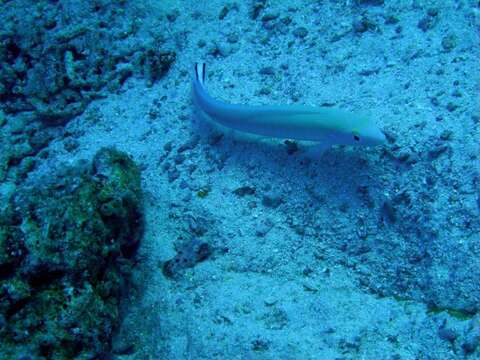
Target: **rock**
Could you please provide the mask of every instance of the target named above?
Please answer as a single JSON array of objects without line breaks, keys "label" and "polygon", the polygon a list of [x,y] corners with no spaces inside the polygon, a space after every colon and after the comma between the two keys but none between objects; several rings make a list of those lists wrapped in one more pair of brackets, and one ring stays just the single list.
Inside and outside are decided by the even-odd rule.
[{"label": "rock", "polygon": [[133,16],[125,16],[126,1],[120,1],[110,4],[104,2],[98,6],[66,5],[55,2],[44,2],[39,9],[37,3],[12,3],[0,2],[1,11],[5,18],[0,47],[0,94],[6,113],[31,112],[46,125],[63,125],[73,117],[83,112],[91,101],[104,95],[104,91],[117,91],[129,76],[135,75],[146,78],[149,85],[164,75],[172,65],[176,57],[175,52],[163,50],[162,28],[151,30],[152,40],[145,41],[142,35],[137,34],[138,26],[134,24]]},{"label": "rock", "polygon": [[439,328],[438,333],[439,337],[443,340],[449,341],[449,342],[453,343],[456,339],[458,336],[457,332],[453,329],[448,327],[447,326],[446,322],[442,324],[443,325]]},{"label": "rock", "polygon": [[268,22],[276,19],[280,16],[279,15],[278,13],[266,13],[262,18],[262,22]]},{"label": "rock", "polygon": [[270,219],[266,219],[266,220],[260,223],[257,227],[255,232],[257,237],[263,237],[272,229],[274,224],[273,223]]},{"label": "rock", "polygon": [[176,168],[172,168],[168,171],[167,178],[168,176],[168,181],[171,183],[178,179],[180,177],[180,173]]},{"label": "rock", "polygon": [[356,3],[359,5],[365,5],[380,6],[384,4],[384,0],[356,0]]},{"label": "rock", "polygon": [[196,135],[194,135],[185,143],[180,146],[177,151],[179,153],[181,153],[185,151],[194,149],[198,144],[200,140],[200,136]]},{"label": "rock", "polygon": [[251,347],[253,351],[258,352],[263,352],[268,350],[269,348],[270,342],[266,340],[260,339],[262,338],[256,338],[258,339],[254,339],[251,343]]},{"label": "rock", "polygon": [[171,278],[177,278],[185,269],[194,267],[198,263],[206,260],[212,255],[213,251],[212,247],[206,242],[202,241],[197,238],[193,238],[183,244],[177,251],[176,256],[162,264],[162,269],[165,276]]},{"label": "rock", "polygon": [[359,34],[363,33],[367,31],[374,31],[378,28],[376,24],[372,21],[366,17],[362,17],[362,18],[353,22],[353,28],[354,32]]},{"label": "rock", "polygon": [[119,304],[121,295],[127,288],[130,270],[143,230],[143,211],[141,205],[140,172],[134,162],[126,154],[107,148],[98,151],[91,163],[79,164],[17,186],[13,194],[1,197],[0,218],[0,319],[8,319],[8,327],[1,330],[0,345],[0,358],[13,358],[27,347],[32,358],[99,358],[110,351],[110,340],[114,329],[119,323]]},{"label": "rock", "polygon": [[254,20],[257,19],[260,13],[266,6],[266,0],[255,0],[252,5],[250,13],[250,17]]},{"label": "rock", "polygon": [[443,48],[446,52],[451,52],[457,45],[458,40],[456,36],[453,34],[449,34],[443,38],[441,43]]},{"label": "rock", "polygon": [[254,187],[247,186],[243,186],[234,190],[233,193],[238,196],[243,197],[247,195],[254,195],[256,190]]},{"label": "rock", "polygon": [[438,21],[437,14],[438,16],[438,11],[435,9],[429,9],[426,15],[418,22],[417,26],[424,32],[425,32],[431,29],[435,26]]},{"label": "rock", "polygon": [[475,352],[480,343],[480,317],[478,315],[472,318],[469,324],[468,331],[465,337],[465,339],[461,346],[463,350],[467,354],[471,354]]},{"label": "rock", "polygon": [[284,144],[285,144],[287,149],[287,153],[288,155],[292,155],[297,152],[298,152],[299,148],[297,143],[294,141],[289,140],[285,140]]},{"label": "rock", "polygon": [[272,66],[268,66],[260,69],[259,73],[262,75],[269,75],[267,76],[275,75],[275,71],[273,67]]},{"label": "rock", "polygon": [[449,112],[453,112],[459,108],[459,105],[456,104],[452,102],[448,102],[446,108]]},{"label": "rock", "polygon": [[267,207],[274,208],[276,208],[284,202],[283,198],[281,193],[274,192],[270,192],[270,193],[265,194],[262,199],[262,204]]},{"label": "rock", "polygon": [[293,35],[298,38],[305,38],[308,34],[308,30],[304,27],[298,27],[293,31]]}]

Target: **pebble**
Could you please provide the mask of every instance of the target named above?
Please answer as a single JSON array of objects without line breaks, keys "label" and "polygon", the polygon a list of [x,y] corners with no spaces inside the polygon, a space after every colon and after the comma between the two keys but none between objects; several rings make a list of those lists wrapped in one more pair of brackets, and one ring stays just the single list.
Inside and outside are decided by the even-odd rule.
[{"label": "pebble", "polygon": [[180,173],[176,168],[172,168],[169,172],[168,170],[168,180],[170,183],[175,181],[175,180],[179,178],[180,174]]},{"label": "pebble", "polygon": [[305,38],[308,34],[308,30],[304,27],[298,27],[293,31],[293,35],[298,38]]},{"label": "pebble", "polygon": [[262,75],[274,75],[275,73],[275,71],[273,67],[272,66],[268,66],[260,69],[259,73]]},{"label": "pebble", "polygon": [[233,193],[238,196],[242,197],[246,195],[251,195],[255,194],[255,188],[248,186],[243,186],[234,190]]},{"label": "pebble", "polygon": [[281,204],[284,202],[281,193],[272,192],[267,194],[263,195],[262,203],[264,206],[272,208],[276,208]]},{"label": "pebble", "polygon": [[453,343],[458,336],[458,335],[455,330],[445,327],[447,326],[443,326],[439,329],[438,333],[439,337],[443,340],[446,340],[452,343]]},{"label": "pebble", "polygon": [[463,342],[461,346],[463,350],[466,354],[469,354],[474,353],[480,343],[480,317],[476,316],[470,321],[469,328],[469,332],[467,333],[465,341]]}]

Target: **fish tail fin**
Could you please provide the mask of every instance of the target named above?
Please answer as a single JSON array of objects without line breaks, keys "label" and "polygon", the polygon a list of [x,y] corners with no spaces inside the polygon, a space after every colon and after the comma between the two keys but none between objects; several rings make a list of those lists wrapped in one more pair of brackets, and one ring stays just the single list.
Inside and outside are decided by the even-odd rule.
[{"label": "fish tail fin", "polygon": [[206,73],[206,64],[202,62],[198,63],[195,63],[195,79],[200,82],[200,83],[203,87],[205,81]]}]

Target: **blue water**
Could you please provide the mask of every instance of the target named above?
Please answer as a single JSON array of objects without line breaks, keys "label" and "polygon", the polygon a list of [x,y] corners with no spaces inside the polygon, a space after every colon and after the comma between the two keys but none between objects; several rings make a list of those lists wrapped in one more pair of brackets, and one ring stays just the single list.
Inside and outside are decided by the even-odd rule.
[{"label": "blue water", "polygon": [[[296,359],[303,360],[358,359],[480,359],[480,103],[480,3],[472,0],[224,1],[44,1],[11,0],[0,2],[0,181],[0,357],[8,359],[87,358],[140,359]],[[132,229],[142,216],[143,230],[135,255],[101,253],[128,285],[92,300],[98,286],[90,279],[80,282],[51,265],[57,260],[46,260],[37,268],[48,273],[47,280],[31,281],[35,251],[46,246],[59,257],[66,237],[58,235],[53,246],[51,231],[64,235],[70,225],[55,226],[57,220],[44,221],[36,233],[32,222],[43,220],[7,204],[22,204],[18,196],[73,175],[64,168],[93,166],[95,182],[106,178],[105,162],[91,160],[102,147],[112,147],[128,155],[141,168],[142,215],[119,217]],[[274,139],[240,131],[266,125],[236,126],[207,117],[192,100],[191,91],[195,63],[206,63],[205,85],[211,96],[226,105],[337,108],[344,114],[322,128],[328,139],[320,142],[303,141],[315,127],[293,133],[301,119],[268,118],[269,134],[282,134]],[[358,146],[356,137],[366,134],[355,122],[358,113],[385,137],[384,143]],[[80,331],[101,306],[113,313],[111,322],[90,322],[91,336]],[[84,248],[65,261],[70,262],[100,253]],[[75,217],[87,223],[93,218],[87,206]],[[50,309],[54,299],[67,302],[61,314]],[[34,199],[28,211],[43,209],[42,199]],[[233,119],[239,107],[231,106],[222,118]],[[118,210],[130,197],[119,193]],[[48,292],[48,306],[35,307]],[[71,315],[82,300],[83,315]],[[53,331],[49,321],[60,326]],[[114,233],[112,243],[122,237]]]}]

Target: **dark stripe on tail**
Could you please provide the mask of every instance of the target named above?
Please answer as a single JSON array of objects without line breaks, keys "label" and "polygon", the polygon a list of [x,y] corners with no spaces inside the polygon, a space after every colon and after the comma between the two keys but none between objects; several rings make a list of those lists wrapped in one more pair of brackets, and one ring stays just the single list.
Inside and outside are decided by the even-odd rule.
[{"label": "dark stripe on tail", "polygon": [[195,76],[196,80],[200,82],[203,85],[205,81],[206,71],[206,64],[204,63],[195,63]]}]

